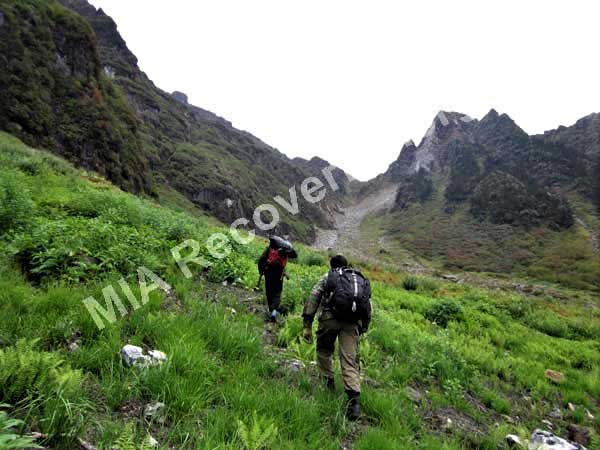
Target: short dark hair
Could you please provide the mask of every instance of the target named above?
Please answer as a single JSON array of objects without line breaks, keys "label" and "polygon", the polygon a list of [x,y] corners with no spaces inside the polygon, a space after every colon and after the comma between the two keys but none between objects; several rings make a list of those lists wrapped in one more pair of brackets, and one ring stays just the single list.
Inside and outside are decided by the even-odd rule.
[{"label": "short dark hair", "polygon": [[335,255],[337,256],[333,256],[330,260],[330,265],[332,269],[340,268],[348,266],[348,262],[346,258],[342,255]]}]

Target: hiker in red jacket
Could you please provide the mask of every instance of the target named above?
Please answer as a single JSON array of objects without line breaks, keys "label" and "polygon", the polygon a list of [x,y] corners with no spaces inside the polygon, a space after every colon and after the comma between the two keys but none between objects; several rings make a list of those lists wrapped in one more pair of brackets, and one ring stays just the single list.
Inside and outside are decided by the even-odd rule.
[{"label": "hiker in red jacket", "polygon": [[259,274],[265,278],[265,290],[269,312],[269,319],[275,323],[277,317],[281,312],[281,295],[283,287],[283,278],[287,277],[286,270],[286,265],[289,258],[296,258],[297,255],[290,242],[277,236],[270,237],[270,243],[261,256],[258,262],[258,266]]}]

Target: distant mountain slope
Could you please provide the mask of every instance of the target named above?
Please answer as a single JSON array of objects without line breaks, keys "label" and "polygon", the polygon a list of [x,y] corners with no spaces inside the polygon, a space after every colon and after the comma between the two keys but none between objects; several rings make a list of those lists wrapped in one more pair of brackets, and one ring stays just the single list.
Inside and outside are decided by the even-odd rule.
[{"label": "distant mountain slope", "polygon": [[[189,104],[183,93],[168,94],[156,87],[137,65],[137,60],[120,35],[113,19],[84,0],[65,0],[57,1],[25,0],[18,3],[0,0],[0,8],[5,18],[0,30],[2,56],[0,128],[15,134],[30,144],[60,150],[62,155],[79,165],[99,172],[126,190],[157,195],[175,189],[197,205],[226,223],[243,216],[251,219],[254,208],[278,195],[286,195],[290,187],[306,178],[309,174],[283,154],[246,132],[238,130],[229,122],[207,111]],[[282,210],[282,223],[275,231],[309,242],[314,236],[314,225],[326,226],[332,222],[326,211],[300,198],[300,214],[294,218]]]},{"label": "distant mountain slope", "polygon": [[600,260],[594,247],[600,227],[598,212],[598,195],[600,148],[600,115],[593,114],[580,120],[574,125],[547,132],[542,135],[529,136],[507,115],[492,110],[479,121],[456,112],[440,112],[417,147],[412,141],[405,144],[397,160],[390,165],[387,171],[361,188],[359,198],[369,198],[394,186],[398,189],[394,206],[387,211],[372,215],[363,223],[364,240],[385,239],[389,250],[397,244],[413,253],[446,267],[478,271],[517,272],[534,277],[589,288],[596,286],[600,275]]},{"label": "distant mountain slope", "polygon": [[435,190],[442,189],[444,196],[444,212],[449,213],[465,202],[474,217],[494,223],[530,226],[546,223],[553,227],[567,228],[574,223],[569,205],[563,197],[563,190],[573,188],[590,200],[594,199],[596,161],[600,152],[600,123],[593,114],[572,127],[560,129],[540,136],[529,136],[507,115],[491,110],[480,122],[460,113],[440,112],[418,147],[411,141],[404,146],[399,157],[382,176],[375,180],[375,186],[385,182],[399,183],[400,187],[396,207],[401,210],[416,202],[426,202]]}]

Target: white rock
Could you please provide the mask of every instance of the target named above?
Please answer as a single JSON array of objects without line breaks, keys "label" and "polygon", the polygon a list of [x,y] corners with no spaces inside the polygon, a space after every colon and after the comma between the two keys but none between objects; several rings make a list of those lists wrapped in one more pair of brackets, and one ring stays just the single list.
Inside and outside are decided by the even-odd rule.
[{"label": "white rock", "polygon": [[528,448],[531,450],[586,450],[584,447],[578,444],[574,444],[547,431],[543,431],[538,429],[533,432]]},{"label": "white rock", "polygon": [[167,360],[167,356],[164,352],[156,350],[151,350],[147,353],[152,359],[154,363],[160,364],[166,361]]},{"label": "white rock", "polygon": [[576,410],[576,406],[573,403],[569,402],[568,404],[568,408],[569,410],[574,412]]},{"label": "white rock", "polygon": [[121,355],[123,360],[125,364],[129,367],[133,366],[136,362],[144,357],[142,348],[137,346],[127,344],[123,347],[121,351]]},{"label": "white rock", "polygon": [[505,437],[506,441],[511,448],[517,447],[518,448],[524,448],[524,447],[523,443],[519,437],[515,435],[510,434]]},{"label": "white rock", "polygon": [[74,342],[70,342],[67,346],[69,352],[74,352],[80,349],[80,346],[78,342],[76,341]]},{"label": "white rock", "polygon": [[593,414],[587,409],[586,410],[586,415],[588,419],[593,420],[595,418]]},{"label": "white rock", "polygon": [[144,416],[147,417],[153,417],[160,413],[164,408],[165,404],[161,402],[156,402],[154,403],[150,403],[145,406],[144,412]]},{"label": "white rock", "polygon": [[152,350],[148,352],[148,355],[145,355],[141,347],[127,344],[122,348],[121,353],[122,358],[126,366],[131,367],[133,366],[138,367],[145,368],[162,364],[167,358],[166,354],[157,350]]}]

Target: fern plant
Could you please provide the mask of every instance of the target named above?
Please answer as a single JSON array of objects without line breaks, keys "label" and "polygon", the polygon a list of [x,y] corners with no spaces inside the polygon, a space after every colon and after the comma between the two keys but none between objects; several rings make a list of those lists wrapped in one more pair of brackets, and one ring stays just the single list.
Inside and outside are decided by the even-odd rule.
[{"label": "fern plant", "polygon": [[111,447],[116,450],[151,450],[155,448],[151,443],[151,440],[149,435],[140,445],[136,444],[135,430],[132,424],[127,424],[115,442]]},{"label": "fern plant", "polygon": [[60,388],[68,394],[77,391],[82,381],[81,371],[73,370],[61,360],[58,354],[46,352],[39,352],[34,349],[36,342],[30,342],[23,340],[18,342],[15,346],[0,350],[0,399],[14,404],[26,398],[35,397],[41,394],[50,393]]},{"label": "fern plant", "polygon": [[111,447],[115,449],[122,450],[136,450],[136,446],[134,438],[134,431],[132,426],[129,423],[122,431],[119,436],[115,442]]},{"label": "fern plant", "polygon": [[[0,449],[31,449],[42,448],[34,443],[34,439],[30,437],[18,435],[14,429],[22,424],[22,421],[15,419],[10,419],[8,415],[5,411],[0,411]],[[4,408],[10,406],[5,404],[0,404],[0,408]]]},{"label": "fern plant", "polygon": [[249,426],[240,420],[238,420],[238,434],[246,450],[262,450],[271,448],[278,431],[278,429],[273,422],[268,421],[268,419],[262,418],[257,415],[256,411],[253,411],[253,416],[251,425]]},{"label": "fern plant", "polygon": [[34,411],[41,416],[39,426],[41,432],[51,435],[76,436],[83,422],[83,414],[88,405],[82,395],[81,385],[83,378],[81,371],[72,369],[62,361],[57,353],[42,352],[34,349],[36,341],[28,341],[22,340],[12,347],[0,349],[0,401],[19,405],[23,410]]}]

